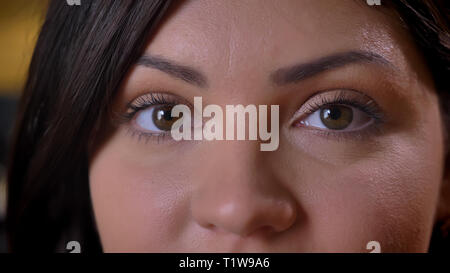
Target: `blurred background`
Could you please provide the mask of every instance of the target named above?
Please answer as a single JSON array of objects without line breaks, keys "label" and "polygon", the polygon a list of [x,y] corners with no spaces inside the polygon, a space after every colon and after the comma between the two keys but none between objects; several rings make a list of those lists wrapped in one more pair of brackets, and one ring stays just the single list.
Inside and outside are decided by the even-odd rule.
[{"label": "blurred background", "polygon": [[5,227],[6,191],[6,174],[7,154],[10,141],[12,126],[15,120],[16,106],[27,76],[27,71],[39,30],[44,18],[47,0],[0,0],[0,253],[6,251]]}]

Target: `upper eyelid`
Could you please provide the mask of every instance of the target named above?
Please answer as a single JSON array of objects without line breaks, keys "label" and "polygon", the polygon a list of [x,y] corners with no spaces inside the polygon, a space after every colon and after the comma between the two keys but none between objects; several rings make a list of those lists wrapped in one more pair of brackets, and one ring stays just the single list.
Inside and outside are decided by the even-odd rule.
[{"label": "upper eyelid", "polygon": [[151,91],[153,92],[148,92],[136,97],[132,100],[127,103],[126,109],[120,112],[116,112],[116,117],[114,121],[117,126],[125,125],[128,129],[126,130],[133,132],[134,136],[135,135],[154,137],[154,136],[158,137],[168,133],[157,133],[141,132],[133,127],[133,123],[136,116],[139,112],[146,110],[150,107],[161,105],[169,105],[174,106],[180,104],[188,105],[187,106],[193,108],[192,103],[180,96],[166,91]]},{"label": "upper eyelid", "polygon": [[[172,105],[183,104],[192,107],[192,105],[189,101],[182,97],[174,94],[168,91],[161,91],[153,91],[142,94],[136,97],[127,103],[124,111],[126,112],[130,111],[135,113],[141,110],[143,110],[149,106],[157,105],[161,104]],[[156,103],[157,100],[161,103]]]},{"label": "upper eyelid", "polygon": [[124,109],[118,110],[112,110],[112,124],[117,127],[127,123],[133,119],[136,113],[150,106],[155,105],[159,105],[156,103],[153,104],[149,103],[145,103],[145,100],[140,106],[137,102],[148,97],[148,96],[163,95],[168,97],[171,96],[176,97],[176,95],[171,94],[166,91],[151,91],[153,92],[148,92],[140,95],[127,102]]},{"label": "upper eyelid", "polygon": [[[176,96],[167,92],[154,91],[152,92],[148,92],[136,97],[132,100],[127,103],[127,108],[130,108],[138,106],[140,104],[144,104],[149,101],[151,100],[156,101],[161,101],[166,100],[166,97],[172,97]],[[150,99],[146,100],[146,99],[150,97]],[[140,101],[142,102],[143,100],[143,103],[139,103]]]},{"label": "upper eyelid", "polygon": [[[300,116],[312,113],[306,109],[311,109],[311,103],[320,104],[321,107],[327,104],[323,103],[317,103],[317,101],[328,99],[330,104],[336,103],[333,99],[328,98],[326,94],[333,94],[333,98],[345,98],[354,101],[359,101],[367,105],[370,103],[379,116],[380,120],[383,116],[383,110],[375,100],[363,92],[352,89],[338,88],[340,89],[331,89],[318,91],[308,97],[302,105],[294,112],[291,123],[300,118]],[[147,92],[135,98],[127,103],[126,112],[132,109],[134,114],[143,109],[144,108],[139,106],[146,106],[157,105],[157,103],[148,103],[149,101],[154,99],[159,100],[166,104],[184,104],[193,107],[189,101],[182,97],[166,91],[157,91]],[[143,100],[145,101],[139,105],[139,100]],[[356,103],[355,105],[350,105],[360,108]],[[312,100],[317,97],[316,101]],[[145,100],[150,97],[146,102]]]},{"label": "upper eyelid", "polygon": [[[351,89],[337,89],[333,90],[329,90],[317,92],[307,98],[300,108],[295,112],[297,113],[304,112],[312,104],[318,104],[322,105],[333,104],[337,103],[340,101],[354,101],[367,104],[371,103],[370,104],[378,108],[380,108],[379,104],[375,100],[369,96],[360,91]],[[328,97],[333,95],[333,98]]]},{"label": "upper eyelid", "polygon": [[[384,111],[376,101],[371,97],[365,94],[364,92],[352,89],[339,88],[341,89],[330,89],[316,92],[307,98],[304,102],[294,113],[288,124],[293,125],[301,119],[306,117],[322,107],[328,105],[337,104],[336,98],[345,98],[356,103],[354,103],[349,106],[353,106],[359,109],[375,118],[377,122],[383,121],[385,118]],[[330,102],[326,103],[321,103],[325,98]],[[329,93],[331,97],[333,98],[328,97]],[[370,109],[369,113],[366,112]],[[347,103],[341,103],[345,105]],[[361,105],[364,103],[366,105]]]},{"label": "upper eyelid", "polygon": [[[331,105],[345,105],[353,107],[363,111],[363,112],[367,112],[363,105],[358,102],[356,102],[353,100],[347,99],[343,99],[345,100],[340,100],[325,102],[320,104],[308,105],[308,107],[305,112],[307,113],[305,114],[310,114],[323,107]],[[364,104],[367,105],[368,105],[368,103]],[[368,111],[371,112],[373,111]]]}]

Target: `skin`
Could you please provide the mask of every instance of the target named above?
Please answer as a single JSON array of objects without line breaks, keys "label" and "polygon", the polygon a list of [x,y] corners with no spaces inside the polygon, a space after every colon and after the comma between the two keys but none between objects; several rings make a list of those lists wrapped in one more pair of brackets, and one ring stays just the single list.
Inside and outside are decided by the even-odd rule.
[{"label": "skin", "polygon": [[[129,72],[115,99],[113,107],[116,113],[126,113],[127,104],[142,95],[157,90],[165,90],[172,96],[193,103],[193,96],[202,96],[203,104],[232,105],[280,105],[280,145],[276,151],[260,152],[260,141],[174,141],[169,136],[163,140],[141,138],[129,133],[134,123],[104,122],[105,137],[100,139],[90,161],[90,188],[96,222],[104,251],[110,252],[367,252],[366,243],[374,240],[380,243],[382,252],[427,252],[438,203],[444,168],[443,126],[433,82],[423,60],[411,38],[389,9],[365,5],[364,1],[318,0],[236,1],[208,1],[198,0],[185,2],[172,8],[149,41],[145,53],[164,57],[175,63],[195,68],[205,74],[208,85],[201,87],[185,82],[157,69],[136,65]],[[295,125],[305,104],[321,90],[355,90],[369,97],[379,105],[385,120],[377,128],[367,133],[325,134],[323,130]],[[269,81],[272,71],[348,50],[365,50],[378,54],[388,61],[389,65],[366,62],[350,64],[323,72],[298,82],[278,86]]]}]

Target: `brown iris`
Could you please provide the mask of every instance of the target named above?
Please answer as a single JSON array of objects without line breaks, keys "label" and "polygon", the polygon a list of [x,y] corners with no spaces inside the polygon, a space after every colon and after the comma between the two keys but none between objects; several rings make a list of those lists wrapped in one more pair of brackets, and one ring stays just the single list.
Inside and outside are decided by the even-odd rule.
[{"label": "brown iris", "polygon": [[353,119],[353,112],[351,108],[346,106],[340,105],[334,105],[332,106],[328,106],[321,109],[320,116],[321,120],[326,127],[330,129],[337,130],[341,130],[347,128],[351,123]]},{"label": "brown iris", "polygon": [[155,106],[152,117],[154,123],[157,128],[164,131],[170,131],[174,122],[180,118],[181,117],[172,117],[171,115],[171,111],[173,107],[172,105],[158,105],[160,106]]}]

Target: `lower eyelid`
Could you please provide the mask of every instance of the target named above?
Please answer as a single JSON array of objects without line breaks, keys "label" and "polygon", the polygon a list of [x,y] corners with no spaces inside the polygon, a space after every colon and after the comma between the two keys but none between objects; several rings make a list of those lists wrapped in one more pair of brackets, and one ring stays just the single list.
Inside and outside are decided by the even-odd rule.
[{"label": "lower eyelid", "polygon": [[[315,96],[319,96],[321,97],[310,102],[311,98],[298,110],[294,116],[294,120],[289,123],[294,127],[299,127],[298,124],[301,119],[305,118],[312,109],[317,108],[316,111],[325,105],[323,103],[321,106],[317,105],[321,102],[325,102],[329,104],[333,104],[332,100],[340,97],[350,101],[354,104],[357,104],[361,107],[363,107],[373,101],[373,100],[364,95],[360,92],[348,90],[340,90],[336,91],[325,91]],[[170,132],[164,133],[155,133],[143,132],[133,128],[129,128],[128,131],[133,136],[137,136],[139,141],[145,139],[147,142],[153,139],[158,141],[165,140],[169,136]],[[379,125],[382,121],[382,115],[375,105],[370,114],[374,120],[368,127],[380,127],[375,125]],[[357,133],[356,131],[334,131],[325,133],[323,132],[317,132],[318,135],[337,136],[344,137],[345,134],[352,134],[357,135],[364,132]],[[177,100],[176,104],[181,104],[190,105],[190,103],[186,103],[183,99],[174,99],[175,95],[164,93],[164,96],[171,97],[170,102],[173,103]],[[127,115],[129,119],[134,120],[133,116],[141,110],[137,110],[137,106],[135,104],[134,109],[134,115]],[[360,95],[354,95],[344,94],[352,92]],[[365,127],[361,130],[369,132],[371,130],[366,130]],[[153,106],[149,104],[144,107]]]},{"label": "lower eyelid", "polygon": [[[383,125],[376,122],[374,122],[369,126],[367,126],[360,130],[350,131],[339,131],[316,129],[318,128],[304,127],[301,129],[305,132],[314,136],[321,137],[331,141],[363,141],[382,135],[384,131]],[[296,127],[303,127],[301,125],[299,126],[293,126]]]},{"label": "lower eyelid", "polygon": [[[362,110],[358,109],[370,117],[371,119],[367,124],[361,127],[349,130],[340,130],[324,129],[310,126],[306,126],[300,123],[300,122],[313,113],[321,109],[327,105],[334,105],[339,104],[346,105],[345,103],[337,102],[339,103],[334,103],[328,99],[325,104],[319,105],[316,104],[304,105],[300,108],[304,112],[296,111],[297,115],[295,115],[291,122],[293,128],[301,129],[308,133],[334,141],[347,140],[365,140],[374,136],[378,136],[382,134],[384,130],[385,118],[377,104],[372,100],[374,104],[370,106],[371,108],[369,114]],[[356,108],[355,104],[357,103],[361,104],[363,102],[353,102],[351,107]],[[308,110],[305,110],[306,106]]]},{"label": "lower eyelid", "polygon": [[318,110],[328,105],[334,105],[339,104],[354,107],[359,110],[364,112],[373,118],[378,122],[383,120],[384,116],[383,112],[376,101],[361,91],[350,89],[336,89],[334,90],[328,90],[315,93],[314,95],[308,98],[294,114],[291,120],[292,124],[297,121],[304,118]]},{"label": "lower eyelid", "polygon": [[138,142],[142,142],[142,141],[146,144],[150,141],[154,141],[158,143],[163,142],[161,141],[166,141],[170,134],[164,133],[154,133],[144,132],[136,129],[132,127],[131,123],[126,129],[126,134],[132,138],[136,138]]}]

